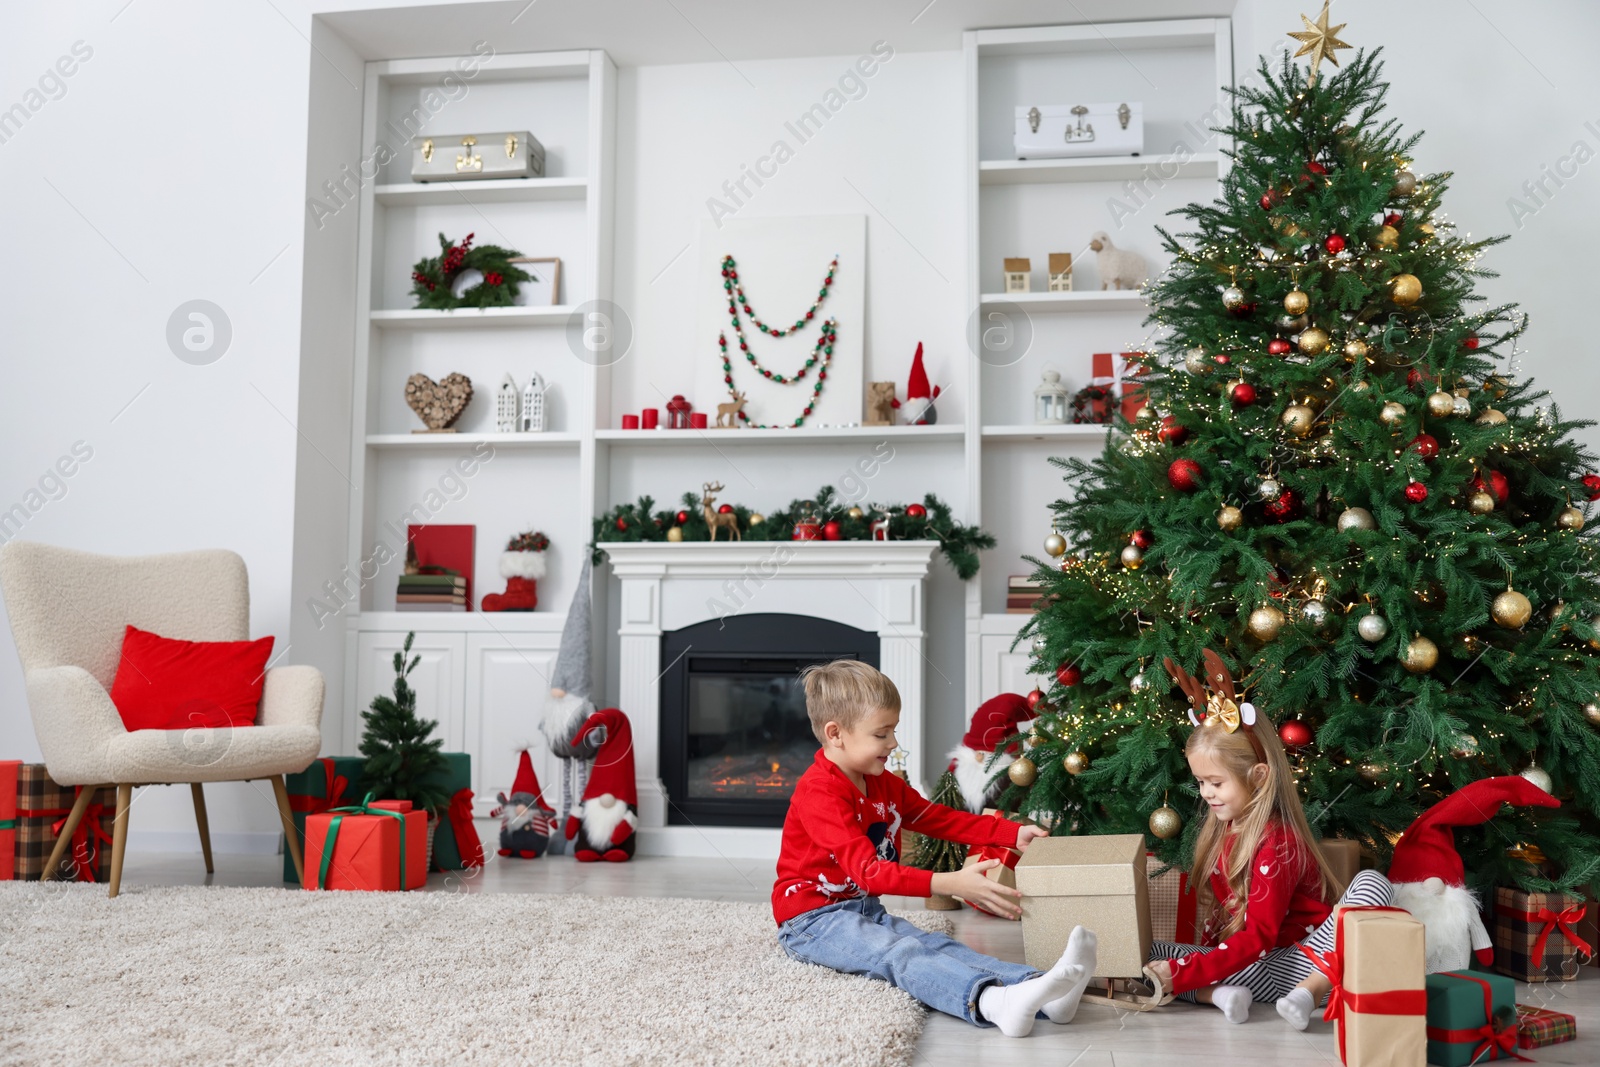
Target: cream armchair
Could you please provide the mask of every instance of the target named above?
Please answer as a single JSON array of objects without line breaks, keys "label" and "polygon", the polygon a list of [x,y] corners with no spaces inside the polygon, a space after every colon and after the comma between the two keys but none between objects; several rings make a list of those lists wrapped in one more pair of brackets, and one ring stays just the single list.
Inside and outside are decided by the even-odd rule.
[{"label": "cream armchair", "polygon": [[324,684],[320,671],[306,665],[268,668],[256,724],[232,729],[126,730],[109,696],[127,624],[171,638],[201,641],[232,641],[249,639],[248,579],[243,558],[230,551],[212,550],[139,557],[111,557],[27,542],[13,542],[0,549],[0,583],[25,676],[29,707],[46,768],[58,785],[84,785],[51,854],[45,877],[52,876],[97,787],[115,784],[117,791],[109,897],[119,893],[132,791],[137,785],[190,783],[206,871],[213,867],[202,782],[268,779],[272,784],[286,840],[298,874],[304,872],[283,775],[305,769],[320,751]]}]

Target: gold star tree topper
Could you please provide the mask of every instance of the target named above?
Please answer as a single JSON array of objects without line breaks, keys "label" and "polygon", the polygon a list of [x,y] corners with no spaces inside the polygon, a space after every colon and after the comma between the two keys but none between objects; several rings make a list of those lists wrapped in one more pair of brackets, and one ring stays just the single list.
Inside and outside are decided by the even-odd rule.
[{"label": "gold star tree topper", "polygon": [[1347,49],[1351,46],[1339,39],[1336,34],[1348,24],[1340,24],[1330,28],[1328,24],[1329,2],[1325,0],[1323,8],[1315,24],[1302,13],[1301,17],[1305,27],[1305,31],[1290,31],[1287,35],[1302,43],[1294,58],[1309,54],[1311,58],[1308,85],[1315,83],[1320,62],[1325,58],[1335,66],[1339,63],[1336,53],[1336,49]]}]

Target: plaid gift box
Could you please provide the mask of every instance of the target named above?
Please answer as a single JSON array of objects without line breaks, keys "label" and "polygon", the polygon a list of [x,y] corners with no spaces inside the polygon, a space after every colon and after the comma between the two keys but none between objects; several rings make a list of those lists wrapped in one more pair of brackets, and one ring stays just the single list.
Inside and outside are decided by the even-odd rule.
[{"label": "plaid gift box", "polygon": [[[51,852],[83,786],[60,786],[49,777],[45,765],[24,763],[17,766],[15,783],[16,823],[13,855],[14,877],[19,880],[41,880]],[[107,786],[97,789],[74,834],[71,846],[60,859],[56,879],[107,882],[116,806],[115,790]]]},{"label": "plaid gift box", "polygon": [[1580,936],[1577,928],[1586,911],[1586,898],[1574,894],[1552,893],[1527,893],[1510,887],[1498,887],[1495,898],[1493,938],[1496,969],[1507,976],[1526,982],[1569,981],[1576,979],[1580,951],[1587,957],[1593,954],[1592,946]]},{"label": "plaid gift box", "polygon": [[[1149,880],[1148,898],[1152,939],[1179,944],[1196,944],[1196,930],[1197,895],[1189,880],[1189,875],[1175,867],[1168,867]],[[1152,870],[1160,866],[1153,854],[1147,853],[1147,863]]]},{"label": "plaid gift box", "polygon": [[1518,1046],[1523,1049],[1532,1049],[1573,1040],[1577,1037],[1575,1016],[1527,1005],[1517,1004],[1516,1008],[1518,1037]]}]

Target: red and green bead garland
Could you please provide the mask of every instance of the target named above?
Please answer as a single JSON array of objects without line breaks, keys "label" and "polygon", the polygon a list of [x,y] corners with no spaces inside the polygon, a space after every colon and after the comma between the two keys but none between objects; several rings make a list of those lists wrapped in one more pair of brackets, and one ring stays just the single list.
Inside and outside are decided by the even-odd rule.
[{"label": "red and green bead garland", "polygon": [[[728,297],[728,309],[739,347],[750,364],[766,379],[785,385],[799,382],[820,362],[812,394],[800,416],[790,424],[790,428],[799,428],[813,411],[825,383],[837,333],[837,319],[824,320],[821,334],[801,369],[791,376],[765,369],[750,349],[739,313],[741,309],[758,330],[775,338],[781,338],[801,329],[814,318],[830,292],[838,266],[837,255],[831,262],[817,298],[803,316],[787,329],[770,327],[755,315],[742,288],[733,256],[724,256],[721,272]],[[733,381],[731,359],[725,333],[719,333],[719,346],[722,356],[724,380],[731,397],[738,398]],[[756,428],[774,428],[752,422],[741,409],[738,414],[741,423]]]}]

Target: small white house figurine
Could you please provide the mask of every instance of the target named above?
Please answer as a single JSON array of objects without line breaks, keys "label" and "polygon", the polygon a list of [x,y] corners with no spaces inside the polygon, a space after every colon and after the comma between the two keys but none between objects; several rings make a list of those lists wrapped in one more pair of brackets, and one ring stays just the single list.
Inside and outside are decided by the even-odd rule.
[{"label": "small white house figurine", "polygon": [[1031,291],[1031,260],[1026,257],[1006,257],[1004,261],[1004,292],[1009,293],[1026,293]]},{"label": "small white house figurine", "polygon": [[1035,405],[1035,423],[1039,425],[1058,425],[1067,423],[1068,390],[1061,382],[1060,372],[1048,367],[1043,371],[1041,384],[1034,389]]},{"label": "small white house figurine", "polygon": [[1072,257],[1070,253],[1049,253],[1048,258],[1048,292],[1069,292],[1073,290],[1072,279]]},{"label": "small white house figurine", "polygon": [[525,432],[543,432],[545,428],[545,394],[548,387],[541,377],[535,372],[531,376],[528,384],[523,391],[522,400],[521,430]]},{"label": "small white house figurine", "polygon": [[1107,233],[1101,231],[1092,235],[1089,246],[1097,255],[1097,264],[1102,290],[1110,288],[1135,290],[1141,288],[1146,279],[1146,266],[1143,257],[1131,251],[1116,249]]},{"label": "small white house figurine", "polygon": [[519,429],[518,414],[518,388],[512,376],[508,373],[497,391],[496,406],[496,430],[502,433],[513,433]]}]

